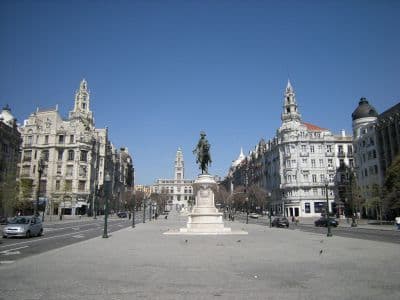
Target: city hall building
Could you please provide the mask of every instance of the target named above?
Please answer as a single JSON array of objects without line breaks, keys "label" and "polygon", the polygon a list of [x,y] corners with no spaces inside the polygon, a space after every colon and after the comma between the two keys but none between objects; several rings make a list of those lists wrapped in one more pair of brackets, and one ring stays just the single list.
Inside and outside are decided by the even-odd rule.
[{"label": "city hall building", "polygon": [[194,180],[185,179],[184,174],[185,174],[183,153],[181,149],[179,148],[177,149],[174,165],[174,179],[157,179],[152,188],[152,193],[163,194],[167,196],[167,206],[169,210],[174,209],[176,210],[187,209],[189,206],[194,204],[193,187]]}]

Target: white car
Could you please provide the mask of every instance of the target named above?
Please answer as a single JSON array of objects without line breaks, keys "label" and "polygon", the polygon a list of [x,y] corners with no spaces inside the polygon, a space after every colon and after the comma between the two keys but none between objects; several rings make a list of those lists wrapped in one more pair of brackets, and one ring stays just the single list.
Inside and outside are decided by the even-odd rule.
[{"label": "white car", "polygon": [[32,236],[39,236],[43,234],[43,226],[40,217],[32,216],[20,216],[12,218],[8,221],[6,226],[3,228],[3,232],[2,234],[3,238],[11,237],[15,236],[16,237],[26,237],[28,238]]}]

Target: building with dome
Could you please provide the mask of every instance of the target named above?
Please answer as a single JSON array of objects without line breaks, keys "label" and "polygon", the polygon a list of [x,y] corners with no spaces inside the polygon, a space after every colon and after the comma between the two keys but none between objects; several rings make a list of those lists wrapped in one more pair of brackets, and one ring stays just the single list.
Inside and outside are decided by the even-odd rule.
[{"label": "building with dome", "polygon": [[343,130],[338,136],[334,134],[329,130],[303,121],[299,112],[294,90],[289,80],[284,93],[283,106],[281,117],[281,125],[275,137],[265,142],[263,138],[251,152],[244,159],[241,155],[232,165],[224,182],[228,181],[232,191],[238,185],[256,185],[264,189],[270,194],[271,210],[273,214],[283,214],[287,216],[315,217],[320,215],[326,210],[327,194],[331,212],[334,204],[338,205],[339,201],[336,185],[340,172],[340,167],[349,166],[353,164],[352,136],[346,135]]},{"label": "building with dome", "polygon": [[17,174],[17,165],[19,161],[20,153],[20,148],[22,140],[15,117],[12,115],[10,107],[7,105],[0,111],[0,215],[9,215],[12,213],[11,206],[9,202],[10,196],[15,189]]},{"label": "building with dome", "polygon": [[151,192],[157,194],[162,194],[167,196],[167,207],[169,210],[174,209],[176,210],[187,209],[189,205],[194,204],[193,186],[194,180],[185,179],[185,170],[183,154],[181,148],[177,149],[174,165],[174,179],[157,179],[153,186],[151,188]]},{"label": "building with dome", "polygon": [[400,103],[379,114],[366,98],[361,98],[357,107],[352,114],[352,122],[354,138],[355,166],[356,178],[361,199],[358,199],[357,207],[357,211],[365,216],[376,217],[376,206],[383,206],[375,199],[382,199],[382,186],[384,182],[386,171],[395,157],[399,154],[400,144]]}]

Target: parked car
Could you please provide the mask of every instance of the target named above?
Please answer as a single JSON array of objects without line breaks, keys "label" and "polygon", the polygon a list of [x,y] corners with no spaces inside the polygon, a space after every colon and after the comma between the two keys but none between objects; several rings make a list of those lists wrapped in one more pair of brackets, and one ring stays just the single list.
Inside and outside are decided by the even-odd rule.
[{"label": "parked car", "polygon": [[284,227],[288,228],[289,226],[289,222],[287,218],[285,217],[275,217],[272,222],[272,227],[278,227],[282,228]]},{"label": "parked car", "polygon": [[122,212],[118,212],[117,215],[119,218],[127,218],[128,217],[128,213],[124,211],[120,211]]},{"label": "parked car", "polygon": [[0,225],[4,225],[7,224],[7,218],[3,216],[0,216]]},{"label": "parked car", "polygon": [[[320,218],[314,222],[316,227],[327,227],[328,223],[328,219],[326,217],[322,217]],[[333,218],[329,218],[329,222],[330,226],[335,227],[339,226],[338,225],[338,222]]]},{"label": "parked car", "polygon": [[2,236],[4,238],[16,236],[17,237],[26,237],[28,238],[32,236],[39,236],[43,234],[43,226],[40,217],[32,216],[18,216],[9,220],[3,230]]},{"label": "parked car", "polygon": [[249,214],[249,217],[254,219],[258,219],[259,217],[260,216],[256,213],[253,213]]}]

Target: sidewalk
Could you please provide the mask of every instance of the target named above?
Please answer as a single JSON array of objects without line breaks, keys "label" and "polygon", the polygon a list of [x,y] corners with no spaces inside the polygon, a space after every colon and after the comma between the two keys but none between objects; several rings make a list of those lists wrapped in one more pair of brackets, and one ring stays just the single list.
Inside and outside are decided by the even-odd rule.
[{"label": "sidewalk", "polygon": [[243,236],[171,236],[163,235],[167,230],[185,227],[187,218],[171,212],[167,220],[162,218],[137,224],[135,228],[127,228],[112,233],[108,239],[100,237],[7,264],[0,264],[0,299],[48,299],[52,300],[73,299],[214,299],[315,299],[400,299],[399,266],[399,244],[386,243],[335,236],[329,238],[314,233],[233,222],[225,222],[227,227],[246,230],[250,234]]}]

